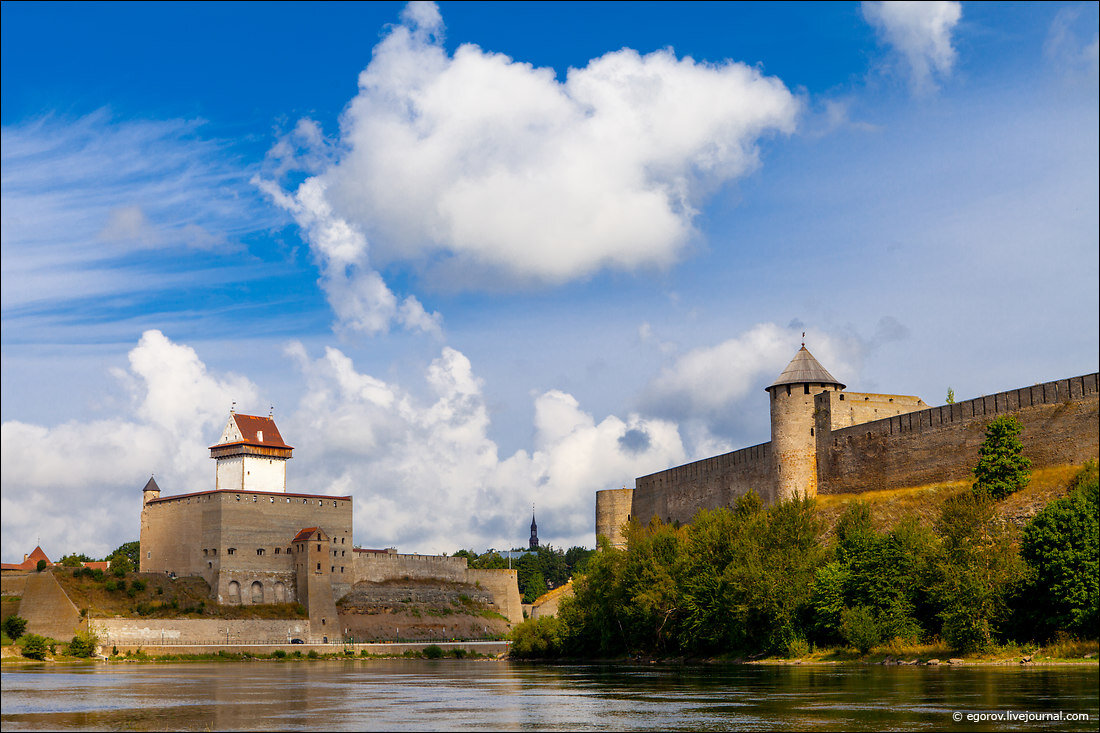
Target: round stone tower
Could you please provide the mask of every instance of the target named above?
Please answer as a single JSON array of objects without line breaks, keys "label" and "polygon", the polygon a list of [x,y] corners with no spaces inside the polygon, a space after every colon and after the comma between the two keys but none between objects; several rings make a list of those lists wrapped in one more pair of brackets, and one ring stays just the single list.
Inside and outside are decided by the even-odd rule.
[{"label": "round stone tower", "polygon": [[771,432],[771,451],[776,490],[774,501],[785,501],[799,496],[810,497],[817,495],[817,481],[816,439],[814,435],[814,395],[826,390],[842,390],[845,386],[830,375],[803,345],[776,381],[766,388],[770,396]]}]

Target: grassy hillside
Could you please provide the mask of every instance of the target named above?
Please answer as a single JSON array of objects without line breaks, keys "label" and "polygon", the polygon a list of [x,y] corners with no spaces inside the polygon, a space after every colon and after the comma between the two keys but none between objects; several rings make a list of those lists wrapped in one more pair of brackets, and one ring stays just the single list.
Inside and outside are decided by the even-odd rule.
[{"label": "grassy hillside", "polygon": [[[939,515],[942,506],[948,497],[970,489],[972,481],[966,480],[901,489],[851,494],[819,495],[816,500],[819,514],[825,522],[826,532],[831,534],[838,518],[851,503],[862,501],[870,503],[873,522],[880,532],[892,528],[907,516],[916,516],[922,525],[931,526]],[[1013,526],[1020,529],[1048,503],[1067,494],[1070,484],[1082,465],[1055,467],[1033,471],[1029,486],[998,503],[998,512]]]},{"label": "grassy hillside", "polygon": [[110,616],[160,618],[216,618],[233,619],[264,618],[271,619],[304,617],[307,611],[298,604],[220,605],[210,600],[210,587],[202,577],[184,577],[171,579],[162,574],[144,573],[129,573],[120,579],[109,573],[100,577],[74,576],[73,569],[56,567],[52,571],[73,604],[92,617]]}]

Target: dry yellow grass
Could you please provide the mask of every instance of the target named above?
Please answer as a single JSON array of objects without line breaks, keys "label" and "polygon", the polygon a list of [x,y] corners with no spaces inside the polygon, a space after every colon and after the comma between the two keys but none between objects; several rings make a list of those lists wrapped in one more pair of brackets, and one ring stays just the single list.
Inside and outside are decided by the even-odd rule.
[{"label": "dry yellow grass", "polygon": [[[879,531],[891,529],[908,516],[915,516],[922,525],[930,526],[939,515],[943,503],[951,496],[970,489],[971,479],[898,489],[851,494],[819,495],[816,499],[819,515],[824,521],[826,533],[831,533],[839,517],[854,502],[863,501],[871,506],[872,520]],[[1050,502],[1067,494],[1072,480],[1084,466],[1078,465],[1067,465],[1035,470],[1026,488],[998,503],[998,513],[1018,529]]]}]

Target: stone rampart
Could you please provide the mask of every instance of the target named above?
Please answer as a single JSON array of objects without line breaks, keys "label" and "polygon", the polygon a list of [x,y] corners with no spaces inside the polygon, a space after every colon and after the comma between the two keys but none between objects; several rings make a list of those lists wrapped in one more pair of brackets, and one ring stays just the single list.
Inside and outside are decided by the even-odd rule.
[{"label": "stone rampart", "polygon": [[689,522],[699,509],[711,509],[734,505],[739,497],[753,489],[766,501],[771,499],[775,486],[770,453],[770,444],[765,443],[668,469],[636,479],[636,487],[633,493],[633,517],[644,524],[655,516],[667,521]]},{"label": "stone rampart", "polygon": [[523,621],[522,601],[518,591],[518,571],[510,569],[467,569],[463,582],[479,585],[491,594],[500,613],[506,617],[510,623],[517,624]]},{"label": "stone rampart", "polygon": [[429,578],[465,582],[467,563],[465,557],[455,557],[428,555],[353,551],[354,558],[351,564],[351,583],[363,581],[378,582],[407,577],[413,579]]},{"label": "stone rampart", "polygon": [[1100,427],[1098,423],[1098,377],[1095,373],[988,395],[948,405],[924,409],[832,431],[829,398],[819,394],[816,417],[818,461],[818,492],[823,494],[850,493],[915,486],[970,478],[987,423],[997,415],[1015,413],[1023,426],[1022,443],[1035,468],[1080,464],[1096,457],[1100,448]]}]

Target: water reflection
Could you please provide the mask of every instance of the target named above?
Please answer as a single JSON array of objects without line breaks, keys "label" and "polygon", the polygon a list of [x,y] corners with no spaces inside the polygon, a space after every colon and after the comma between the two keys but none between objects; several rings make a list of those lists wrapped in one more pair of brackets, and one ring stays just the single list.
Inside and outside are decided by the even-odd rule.
[{"label": "water reflection", "polygon": [[1027,724],[1047,730],[1096,730],[1100,670],[1095,667],[1054,668],[846,667],[669,666],[529,665],[484,661],[350,660],[330,661],[116,665],[31,668],[2,673],[2,721],[4,729],[166,729],[485,730],[661,730],[999,730],[1021,728],[1021,724],[952,722],[951,712],[1058,711],[1091,713],[1092,722]]}]

